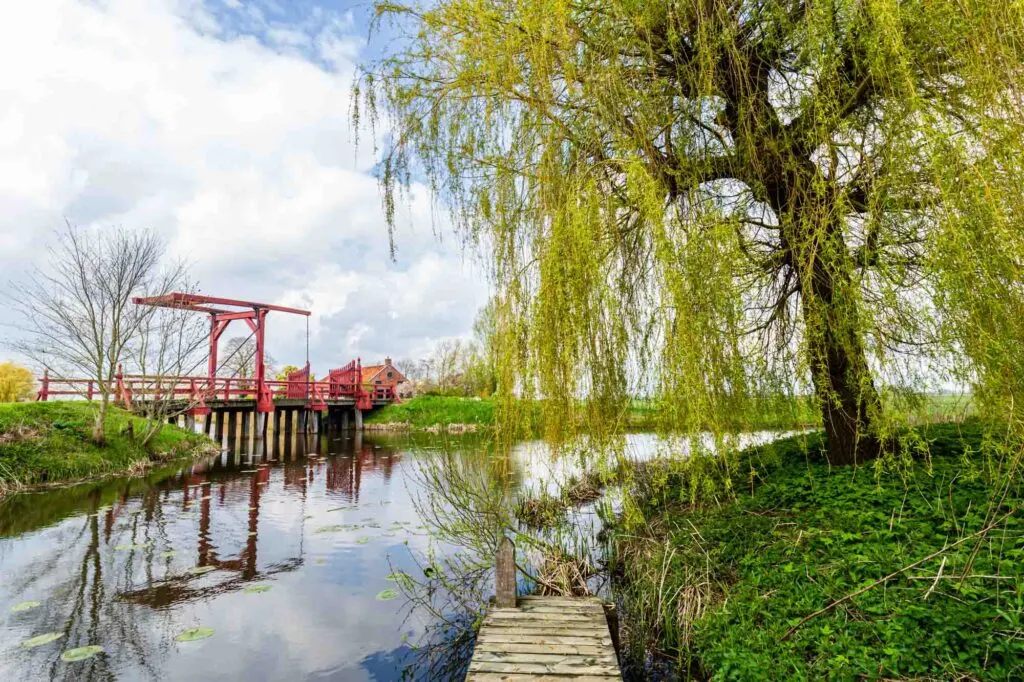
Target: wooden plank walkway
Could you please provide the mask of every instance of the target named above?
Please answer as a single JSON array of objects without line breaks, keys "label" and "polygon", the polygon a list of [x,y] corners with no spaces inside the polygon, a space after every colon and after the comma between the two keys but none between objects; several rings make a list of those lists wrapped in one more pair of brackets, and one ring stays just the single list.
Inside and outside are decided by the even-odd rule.
[{"label": "wooden plank walkway", "polygon": [[622,679],[604,609],[596,597],[577,598],[528,596],[519,598],[516,606],[511,608],[494,608],[489,612],[479,633],[466,680],[472,682],[607,682]]}]

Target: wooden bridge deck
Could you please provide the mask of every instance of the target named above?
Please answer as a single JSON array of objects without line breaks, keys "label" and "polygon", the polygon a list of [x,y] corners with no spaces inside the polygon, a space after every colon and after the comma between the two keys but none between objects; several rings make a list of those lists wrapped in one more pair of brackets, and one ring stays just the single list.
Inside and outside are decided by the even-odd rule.
[{"label": "wooden bridge deck", "polygon": [[609,682],[622,679],[606,616],[600,601],[594,598],[536,597],[519,597],[516,608],[495,608],[489,612],[479,633],[467,675],[466,682]]}]

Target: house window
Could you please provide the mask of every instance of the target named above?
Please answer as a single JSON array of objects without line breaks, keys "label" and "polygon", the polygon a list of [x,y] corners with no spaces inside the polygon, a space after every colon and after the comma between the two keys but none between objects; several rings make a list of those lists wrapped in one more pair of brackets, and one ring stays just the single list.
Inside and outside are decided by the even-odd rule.
[{"label": "house window", "polygon": [[376,380],[375,384],[379,385],[383,382],[380,380]]},{"label": "house window", "polygon": [[389,371],[387,374],[387,378],[390,380],[391,379],[393,379],[393,372]]}]

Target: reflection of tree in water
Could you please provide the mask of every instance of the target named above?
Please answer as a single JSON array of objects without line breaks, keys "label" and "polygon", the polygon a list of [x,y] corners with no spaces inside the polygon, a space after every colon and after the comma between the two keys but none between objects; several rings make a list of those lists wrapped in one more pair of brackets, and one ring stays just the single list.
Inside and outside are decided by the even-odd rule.
[{"label": "reflection of tree in water", "polygon": [[[34,618],[34,632],[59,631],[62,635],[58,651],[100,643],[107,653],[76,663],[65,663],[48,647],[22,652],[36,663],[24,662],[24,670],[45,670],[48,679],[103,680],[116,679],[118,661],[130,659],[134,675],[160,679],[162,663],[175,645],[168,633],[174,631],[175,610],[169,607],[244,588],[248,583],[299,568],[303,564],[300,533],[299,555],[261,568],[257,564],[257,537],[249,534],[241,551],[224,557],[211,537],[211,504],[216,496],[222,504],[230,489],[247,488],[249,505],[248,527],[251,533],[256,531],[262,488],[259,484],[269,478],[269,470],[243,477],[204,472],[199,465],[190,472],[139,491],[137,480],[120,484],[113,497],[111,485],[96,487],[88,494],[81,527],[68,538],[60,538],[49,553],[40,555],[24,575],[5,575],[6,591],[12,594],[51,594]],[[181,509],[198,508],[199,521],[195,528],[198,565],[222,569],[213,585],[207,577],[185,573],[156,579],[157,568],[171,566],[173,559],[160,557],[160,548],[182,543],[180,526],[171,537],[167,513],[175,511],[176,501],[170,497],[178,489]],[[114,549],[120,545],[135,545],[135,549]]]},{"label": "reflection of tree in water", "polygon": [[591,594],[596,588],[594,579],[599,573],[594,546],[595,539],[566,524],[543,532],[529,529],[518,521],[513,513],[519,494],[520,472],[516,471],[511,457],[487,445],[462,451],[446,440],[440,450],[424,451],[416,461],[414,507],[431,531],[431,548],[423,555],[413,555],[419,569],[397,583],[410,602],[409,616],[427,615],[427,630],[403,676],[417,680],[460,680],[465,676],[477,631],[493,593],[494,561],[500,539],[511,536],[517,548],[517,567],[520,577],[520,593],[536,590],[554,594]]}]

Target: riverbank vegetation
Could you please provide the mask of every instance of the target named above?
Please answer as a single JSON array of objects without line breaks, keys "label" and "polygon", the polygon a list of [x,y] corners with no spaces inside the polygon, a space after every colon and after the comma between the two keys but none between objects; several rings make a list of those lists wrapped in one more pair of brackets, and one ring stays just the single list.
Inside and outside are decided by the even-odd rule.
[{"label": "riverbank vegetation", "polygon": [[133,416],[124,410],[111,406],[105,419],[103,445],[96,444],[93,431],[98,405],[84,401],[0,404],[0,494],[36,485],[71,481],[107,475],[142,471],[155,461],[161,461],[180,455],[209,451],[213,446],[209,439],[171,425],[165,425],[144,446],[143,437],[149,427],[149,420]]},{"label": "riverbank vegetation", "polygon": [[1021,452],[975,422],[931,425],[906,433],[899,456],[856,470],[830,468],[820,432],[791,438],[742,452],[737,466],[748,474],[732,498],[693,500],[693,470],[665,463],[640,468],[634,482],[628,510],[613,535],[613,571],[626,608],[626,641],[634,660],[667,658],[697,678],[760,679],[768,671],[781,678],[1015,679],[1024,674],[1024,530]]},{"label": "riverbank vegetation", "polygon": [[368,425],[390,425],[394,427],[407,427],[413,429],[423,429],[456,425],[490,426],[494,424],[495,400],[488,398],[471,398],[452,396],[423,395],[395,404],[387,405],[368,416],[364,422]]}]

